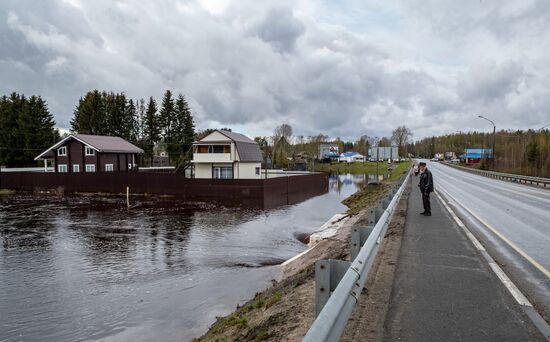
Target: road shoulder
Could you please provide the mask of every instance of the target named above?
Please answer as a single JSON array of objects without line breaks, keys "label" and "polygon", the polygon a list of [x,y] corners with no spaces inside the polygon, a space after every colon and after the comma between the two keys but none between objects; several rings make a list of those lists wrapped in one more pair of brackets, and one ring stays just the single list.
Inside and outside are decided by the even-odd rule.
[{"label": "road shoulder", "polygon": [[391,341],[399,340],[416,341],[441,340],[450,341],[458,340],[541,341],[545,340],[521,309],[480,254],[436,198],[432,198],[432,217],[426,217],[418,214],[422,211],[419,191],[414,185],[410,198],[404,235],[385,324],[384,340]]}]

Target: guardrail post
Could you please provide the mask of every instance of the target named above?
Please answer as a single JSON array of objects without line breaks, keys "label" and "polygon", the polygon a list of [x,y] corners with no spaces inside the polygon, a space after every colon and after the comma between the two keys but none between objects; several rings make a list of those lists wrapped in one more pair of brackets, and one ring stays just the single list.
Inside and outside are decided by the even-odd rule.
[{"label": "guardrail post", "polygon": [[351,264],[350,262],[341,260],[330,259],[326,260],[319,260],[315,262],[315,304],[316,318],[329,299],[331,294],[336,288]]},{"label": "guardrail post", "polygon": [[[351,249],[350,247],[351,255],[350,260],[354,260],[367,239],[375,226],[369,224],[368,226],[364,226],[356,225],[353,226],[351,232]],[[369,211],[369,217],[371,214],[371,209],[374,216],[375,214],[375,209],[371,208]]]},{"label": "guardrail post", "polygon": [[391,201],[391,197],[387,195],[386,195],[381,202],[382,204],[382,208],[385,209],[388,207]]}]

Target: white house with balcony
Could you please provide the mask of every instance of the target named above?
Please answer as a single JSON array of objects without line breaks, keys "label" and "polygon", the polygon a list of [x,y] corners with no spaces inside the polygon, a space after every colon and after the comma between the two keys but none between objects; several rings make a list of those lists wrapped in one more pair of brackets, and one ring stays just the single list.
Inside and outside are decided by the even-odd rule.
[{"label": "white house with balcony", "polygon": [[193,161],[195,178],[210,179],[261,179],[261,164],[263,160],[262,154],[258,144],[253,140],[241,134],[222,130],[216,130],[200,140],[193,143]]}]

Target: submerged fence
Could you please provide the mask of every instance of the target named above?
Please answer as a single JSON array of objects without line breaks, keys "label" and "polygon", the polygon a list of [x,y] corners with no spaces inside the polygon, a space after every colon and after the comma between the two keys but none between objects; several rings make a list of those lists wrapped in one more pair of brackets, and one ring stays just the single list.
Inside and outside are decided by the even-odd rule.
[{"label": "submerged fence", "polygon": [[145,194],[174,196],[187,201],[214,201],[228,206],[238,205],[263,208],[270,208],[278,206],[297,203],[314,196],[325,194],[328,190],[328,174],[314,173],[267,179],[191,179],[179,174],[167,173],[137,172],[57,173],[49,173],[11,172],[9,173],[0,173],[0,188],[27,191],[35,191],[57,189],[64,193],[113,193],[118,194],[125,193],[128,186],[131,194]]},{"label": "submerged fence", "polygon": [[368,227],[356,226],[352,227],[351,240],[351,262],[339,260],[320,260],[316,262],[315,268],[316,294],[315,292],[317,318],[312,325],[303,340],[307,342],[338,341],[344,332],[345,327],[367,279],[373,263],[393,215],[404,191],[410,175],[410,171],[401,177],[377,206],[369,209]]}]

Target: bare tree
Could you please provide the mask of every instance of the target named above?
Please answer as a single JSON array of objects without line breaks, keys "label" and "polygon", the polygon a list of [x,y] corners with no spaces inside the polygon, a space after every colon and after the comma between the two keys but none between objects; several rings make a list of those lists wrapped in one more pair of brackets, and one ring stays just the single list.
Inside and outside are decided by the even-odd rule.
[{"label": "bare tree", "polygon": [[398,146],[399,150],[399,154],[400,156],[404,156],[406,151],[405,150],[406,145],[409,143],[413,135],[411,130],[404,125],[396,128],[392,133],[391,141],[396,145]]},{"label": "bare tree", "polygon": [[273,140],[273,162],[280,167],[285,167],[288,163],[287,157],[290,153],[290,149],[292,141],[292,127],[287,124],[283,124],[276,127],[274,131]]}]

